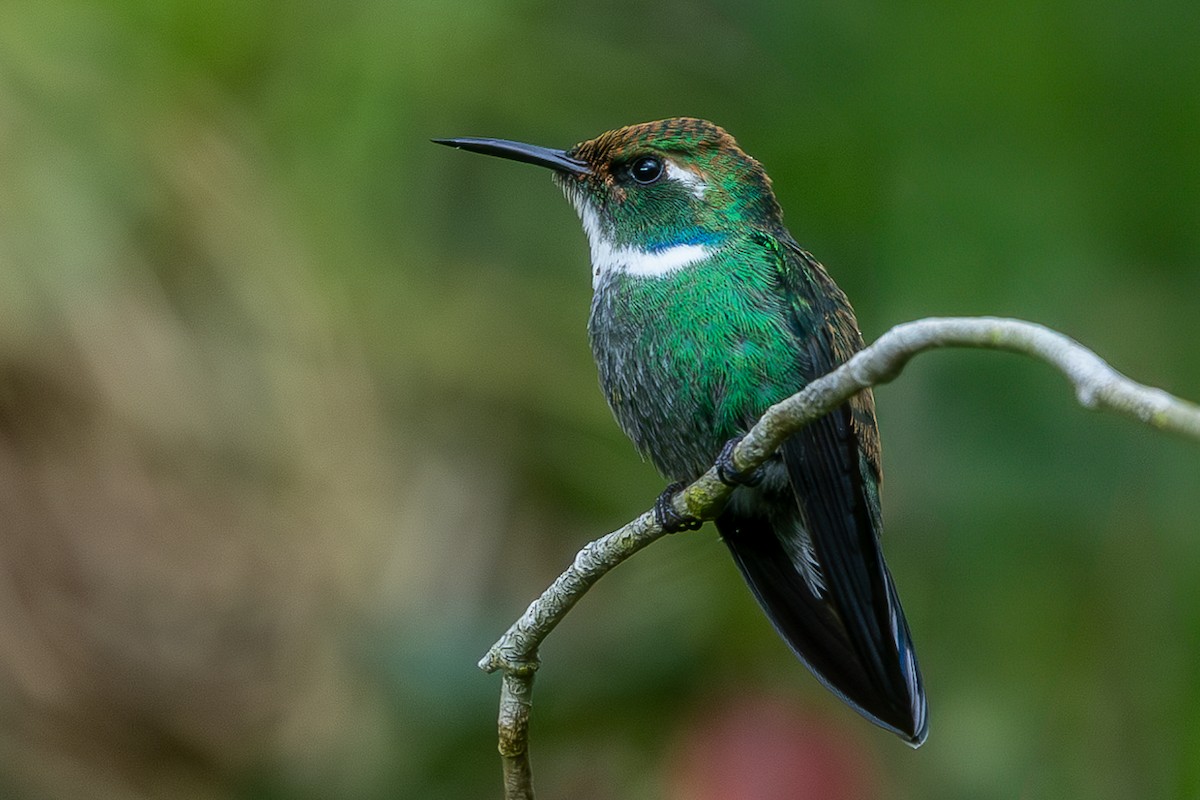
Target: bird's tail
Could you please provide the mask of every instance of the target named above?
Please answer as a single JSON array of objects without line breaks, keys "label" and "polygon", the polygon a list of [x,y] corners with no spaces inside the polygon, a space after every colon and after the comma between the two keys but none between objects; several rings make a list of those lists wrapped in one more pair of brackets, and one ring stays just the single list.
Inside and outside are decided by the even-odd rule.
[{"label": "bird's tail", "polygon": [[[782,522],[773,515],[749,515],[727,511],[715,521],[742,574],[777,631],[814,675],[841,699],[871,721],[903,737],[916,748],[928,734],[925,694],[908,626],[891,578],[875,541],[873,551],[856,554],[871,562],[858,575],[860,585],[838,587],[839,592],[823,585],[835,575],[821,575],[819,561],[810,564],[797,555],[794,531],[776,531]],[[841,603],[836,599],[848,593],[859,602]]]}]

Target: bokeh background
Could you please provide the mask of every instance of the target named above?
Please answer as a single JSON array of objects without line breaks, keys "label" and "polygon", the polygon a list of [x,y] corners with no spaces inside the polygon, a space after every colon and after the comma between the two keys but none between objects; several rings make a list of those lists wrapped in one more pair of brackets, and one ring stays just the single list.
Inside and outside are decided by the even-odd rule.
[{"label": "bokeh background", "polygon": [[[0,796],[13,798],[355,799],[498,797],[494,726],[498,679],[476,671],[476,658],[583,544],[647,508],[662,485],[619,434],[598,392],[584,332],[590,290],[583,233],[543,170],[433,147],[430,136],[493,135],[561,147],[623,124],[685,113],[717,120],[769,169],[794,235],[824,261],[851,297],[868,340],[899,322],[934,314],[1012,314],[1067,331],[1137,379],[1200,399],[1200,6],[1190,0],[1059,2],[518,2],[155,0],[7,0],[0,11]],[[991,352],[946,352],[923,357],[876,395],[885,446],[887,550],[922,657],[933,722],[928,745],[916,752],[862,721],[817,686],[771,632],[711,529],[663,540],[603,580],[545,645],[533,716],[533,768],[542,797],[592,799],[1200,797],[1200,446],[1077,408],[1064,381],[1043,365]]]}]

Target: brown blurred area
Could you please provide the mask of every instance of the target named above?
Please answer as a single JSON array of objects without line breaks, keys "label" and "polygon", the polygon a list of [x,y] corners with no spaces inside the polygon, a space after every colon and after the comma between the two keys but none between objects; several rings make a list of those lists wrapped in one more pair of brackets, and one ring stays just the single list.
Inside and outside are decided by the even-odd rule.
[{"label": "brown blurred area", "polygon": [[[182,143],[146,136],[152,208],[131,226],[107,230],[117,245],[94,258],[121,260],[92,284],[61,291],[59,270],[18,272],[26,304],[15,327],[11,308],[0,354],[0,692],[4,771],[34,797],[228,797],[223,781],[267,758],[291,763],[327,762],[372,723],[369,692],[356,687],[337,644],[340,630],[388,574],[392,593],[420,585],[403,574],[404,527],[388,523],[406,477],[390,458],[377,397],[357,345],[336,333],[315,297],[304,262],[271,218],[271,200],[232,142],[197,125]],[[23,205],[27,225],[46,209]],[[97,219],[99,226],[120,226],[123,220]]]}]

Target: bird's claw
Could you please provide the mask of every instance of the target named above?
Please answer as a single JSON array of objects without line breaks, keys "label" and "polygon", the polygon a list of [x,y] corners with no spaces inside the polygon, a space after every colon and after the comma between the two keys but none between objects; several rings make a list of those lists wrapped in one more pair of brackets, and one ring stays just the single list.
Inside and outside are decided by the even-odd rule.
[{"label": "bird's claw", "polygon": [[738,444],[744,439],[744,435],[740,435],[729,440],[725,443],[716,461],[717,474],[722,483],[730,487],[747,486],[753,487],[761,483],[763,477],[760,468],[744,471],[739,470],[734,466],[733,454]]},{"label": "bird's claw", "polygon": [[675,482],[668,485],[655,501],[654,510],[655,519],[666,533],[675,533],[686,530],[698,530],[702,525],[704,521],[689,515],[682,515],[675,510],[673,502],[675,496],[686,484],[682,482]]}]

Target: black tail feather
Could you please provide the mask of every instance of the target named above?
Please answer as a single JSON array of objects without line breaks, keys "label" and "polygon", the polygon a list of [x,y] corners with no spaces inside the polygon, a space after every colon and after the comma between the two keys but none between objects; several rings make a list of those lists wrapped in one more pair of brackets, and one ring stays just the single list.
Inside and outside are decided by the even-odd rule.
[{"label": "black tail feather", "polygon": [[[883,617],[872,620],[872,627],[887,631],[870,652],[863,653],[862,637],[851,636],[846,627],[847,609],[840,608],[833,590],[817,597],[786,551],[767,516],[744,516],[728,511],[715,521],[741,572],[779,634],[820,681],[835,694],[869,720],[904,737],[916,747],[924,741],[927,732],[926,703],[910,634],[890,575],[880,559],[882,586],[870,587],[869,595],[883,597],[886,605]],[[877,549],[866,557],[880,558]]]}]

